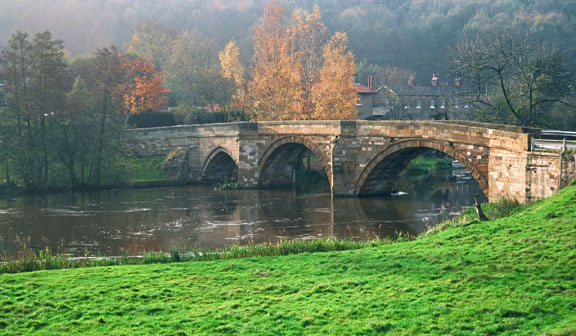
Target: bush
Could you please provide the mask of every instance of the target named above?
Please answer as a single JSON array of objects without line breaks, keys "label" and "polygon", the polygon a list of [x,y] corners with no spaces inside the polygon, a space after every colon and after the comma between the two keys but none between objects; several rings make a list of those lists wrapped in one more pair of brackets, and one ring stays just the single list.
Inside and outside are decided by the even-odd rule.
[{"label": "bush", "polygon": [[127,122],[131,127],[140,128],[158,127],[171,126],[176,125],[176,120],[174,114],[167,112],[150,112],[148,113],[143,113],[135,115],[130,115]]},{"label": "bush", "polygon": [[517,211],[523,207],[518,201],[502,198],[496,202],[487,204],[483,207],[487,217],[491,220],[507,217],[513,214]]},{"label": "bush", "polygon": [[236,109],[225,112],[210,112],[201,107],[185,104],[181,104],[176,108],[175,119],[177,124],[199,124],[218,123],[242,121],[248,120],[247,119],[244,112]]}]

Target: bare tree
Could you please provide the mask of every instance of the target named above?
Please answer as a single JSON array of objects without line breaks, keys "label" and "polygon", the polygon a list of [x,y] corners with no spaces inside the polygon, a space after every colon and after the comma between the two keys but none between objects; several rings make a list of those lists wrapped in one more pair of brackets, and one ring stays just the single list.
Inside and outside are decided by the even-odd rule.
[{"label": "bare tree", "polygon": [[531,43],[510,30],[505,30],[499,33],[462,42],[456,48],[452,57],[453,71],[468,83],[475,94],[474,103],[478,104],[479,120],[525,126],[550,127],[554,124],[550,115],[552,110],[559,105],[567,105],[574,83],[565,67],[561,56],[553,50],[548,50]]}]

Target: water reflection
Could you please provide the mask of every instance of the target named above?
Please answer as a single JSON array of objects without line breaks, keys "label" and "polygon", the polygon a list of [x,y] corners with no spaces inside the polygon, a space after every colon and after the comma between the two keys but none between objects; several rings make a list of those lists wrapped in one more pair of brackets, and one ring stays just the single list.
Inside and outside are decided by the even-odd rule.
[{"label": "water reflection", "polygon": [[34,248],[43,248],[47,246],[56,251],[82,255],[88,250],[92,254],[118,255],[124,252],[134,254],[149,251],[167,250],[172,247],[183,248],[216,248],[236,243],[259,242],[272,242],[284,239],[312,239],[320,237],[331,237],[361,239],[389,236],[400,230],[414,234],[427,230],[425,225],[431,225],[457,214],[463,207],[472,205],[474,193],[482,193],[475,182],[457,184],[445,189],[427,193],[412,193],[400,196],[369,198],[332,198],[330,194],[312,194],[296,193],[291,190],[262,190],[216,191],[206,187],[190,186],[132,190],[117,190],[59,195],[35,195],[0,201],[0,249],[13,253],[24,245]]}]

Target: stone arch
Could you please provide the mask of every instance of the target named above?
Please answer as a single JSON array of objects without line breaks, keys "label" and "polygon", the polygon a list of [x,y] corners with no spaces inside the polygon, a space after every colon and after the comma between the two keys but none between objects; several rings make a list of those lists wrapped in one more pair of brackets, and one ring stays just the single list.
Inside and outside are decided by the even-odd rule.
[{"label": "stone arch", "polygon": [[328,153],[325,153],[318,145],[306,138],[301,136],[287,136],[277,140],[267,147],[260,159],[258,163],[259,180],[258,186],[286,186],[292,184],[293,174],[294,167],[296,169],[297,160],[308,150],[318,157],[321,161],[323,170],[326,172],[331,188],[332,186],[332,170]]},{"label": "stone arch", "polygon": [[205,182],[237,182],[238,178],[238,168],[237,161],[233,156],[230,150],[222,146],[218,146],[207,156],[203,163],[201,171],[201,179]]},{"label": "stone arch", "polygon": [[366,165],[356,182],[355,191],[355,195],[370,194],[388,191],[384,190],[391,185],[393,181],[387,181],[377,187],[375,182],[377,179],[386,178],[387,173],[394,174],[399,174],[411,160],[428,149],[433,149],[448,155],[462,164],[472,175],[479,185],[486,196],[488,197],[488,186],[487,177],[482,175],[477,166],[473,163],[463,154],[454,148],[450,143],[446,142],[428,139],[409,139],[393,143],[373,157],[370,162]]}]

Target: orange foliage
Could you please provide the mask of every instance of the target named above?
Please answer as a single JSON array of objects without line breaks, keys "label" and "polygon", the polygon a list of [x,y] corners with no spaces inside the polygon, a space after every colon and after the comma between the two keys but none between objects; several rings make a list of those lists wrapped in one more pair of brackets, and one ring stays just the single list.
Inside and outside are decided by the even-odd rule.
[{"label": "orange foliage", "polygon": [[234,41],[230,41],[219,55],[222,77],[232,82],[235,89],[235,91],[232,95],[232,101],[241,106],[244,106],[246,101],[245,70],[239,59],[239,49]]},{"label": "orange foliage", "polygon": [[271,1],[266,5],[263,23],[256,29],[254,39],[254,65],[252,71],[252,80],[247,84],[252,106],[253,118],[259,120],[285,120],[302,119],[299,109],[299,101],[302,95],[302,88],[300,81],[301,65],[294,55],[290,53],[290,39],[283,22],[284,9],[275,1]]},{"label": "orange foliage", "polygon": [[122,69],[124,72],[124,80],[120,87],[120,91],[122,95],[125,113],[136,114],[151,111],[158,111],[165,107],[169,98],[165,95],[171,91],[164,87],[162,73],[158,72],[153,64],[141,58],[126,58],[122,64]]},{"label": "orange foliage", "polygon": [[350,51],[346,52],[347,38],[346,33],[336,33],[324,48],[323,53],[324,63],[320,73],[320,81],[313,86],[312,97],[315,108],[311,118],[319,120],[352,120],[357,119],[357,111],[355,107],[355,103],[357,98],[357,92],[354,83],[354,76],[356,72],[353,55]]},{"label": "orange foliage", "polygon": [[312,97],[312,90],[314,86],[319,80],[319,74],[322,64],[322,53],[323,47],[326,43],[327,29],[322,21],[320,11],[318,6],[314,6],[312,13],[299,10],[295,10],[292,16],[291,25],[288,30],[292,45],[291,49],[297,59],[301,64],[301,81],[303,92],[300,102],[301,106],[300,110],[306,119],[312,119],[312,114],[315,109]]},{"label": "orange foliage", "polygon": [[[355,66],[353,54],[347,50],[347,38],[345,33],[336,33],[330,41],[326,42],[327,30],[322,21],[319,8],[315,6],[312,12],[297,10],[293,13],[289,27],[283,23],[284,10],[276,0],[272,0],[267,4],[262,24],[255,30],[253,66],[251,70],[251,79],[247,87],[253,114],[252,118],[259,120],[284,120],[317,119],[325,120],[358,119],[355,105],[357,98],[354,83]],[[233,77],[225,72],[224,76]]]}]

